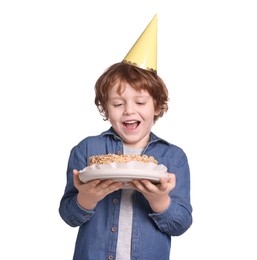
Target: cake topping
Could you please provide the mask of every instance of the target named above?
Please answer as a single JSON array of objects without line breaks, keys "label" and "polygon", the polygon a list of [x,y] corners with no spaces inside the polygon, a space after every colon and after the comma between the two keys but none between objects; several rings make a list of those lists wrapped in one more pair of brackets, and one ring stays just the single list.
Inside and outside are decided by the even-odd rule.
[{"label": "cake topping", "polygon": [[152,162],[156,164],[158,164],[158,162],[153,156],[141,155],[121,155],[111,154],[108,154],[104,155],[98,155],[90,157],[89,164],[89,165],[98,164],[109,164],[114,162],[119,163],[126,163],[132,161],[137,161],[143,163],[147,163]]}]

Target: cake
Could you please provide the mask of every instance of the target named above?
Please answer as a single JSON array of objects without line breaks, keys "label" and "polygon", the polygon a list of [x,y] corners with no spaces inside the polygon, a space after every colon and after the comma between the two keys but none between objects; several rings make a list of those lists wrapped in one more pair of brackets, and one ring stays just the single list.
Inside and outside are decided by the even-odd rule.
[{"label": "cake", "polygon": [[158,162],[153,156],[143,155],[124,155],[110,154],[106,154],[104,155],[97,155],[90,157],[89,162],[89,164],[90,166],[96,164],[108,164],[116,162],[117,163],[126,163],[132,161],[137,161],[143,163],[147,163],[151,162],[157,164],[158,164]]}]

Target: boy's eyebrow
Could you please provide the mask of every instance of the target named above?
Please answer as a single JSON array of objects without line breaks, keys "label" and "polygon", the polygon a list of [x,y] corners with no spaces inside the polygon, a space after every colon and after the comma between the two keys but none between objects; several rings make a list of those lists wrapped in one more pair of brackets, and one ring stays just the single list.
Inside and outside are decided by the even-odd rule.
[{"label": "boy's eyebrow", "polygon": [[121,99],[123,98],[120,96],[115,96],[117,97],[113,97],[109,98],[111,97],[107,98],[110,100]]}]

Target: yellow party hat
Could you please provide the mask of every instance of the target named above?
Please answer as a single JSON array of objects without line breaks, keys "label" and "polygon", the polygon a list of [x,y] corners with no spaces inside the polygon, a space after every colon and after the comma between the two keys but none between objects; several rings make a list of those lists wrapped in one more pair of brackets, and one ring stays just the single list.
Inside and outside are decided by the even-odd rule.
[{"label": "yellow party hat", "polygon": [[156,72],[157,74],[157,15],[155,15],[143,32],[135,43],[127,54],[123,60],[123,62],[125,62],[144,69]]}]

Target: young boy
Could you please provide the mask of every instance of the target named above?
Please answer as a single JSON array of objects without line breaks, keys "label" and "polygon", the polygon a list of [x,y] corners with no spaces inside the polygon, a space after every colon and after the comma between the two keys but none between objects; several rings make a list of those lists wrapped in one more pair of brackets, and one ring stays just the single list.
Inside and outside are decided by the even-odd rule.
[{"label": "young boy", "polygon": [[[168,110],[168,92],[164,82],[157,74],[154,68],[142,68],[126,59],[121,62],[114,64],[103,73],[97,81],[95,87],[95,103],[103,117],[110,122],[111,128],[99,135],[87,137],[72,149],[69,160],[67,174],[67,184],[60,205],[59,212],[65,222],[74,227],[80,226],[74,253],[74,260],[100,260],[155,259],[168,260],[170,253],[171,236],[177,236],[183,234],[190,226],[192,222],[192,208],[190,202],[190,173],[187,158],[183,150],[154,135],[151,131],[152,126]],[[160,184],[154,184],[149,180],[134,179],[128,184],[132,189],[123,189],[124,184],[113,180],[101,180],[97,179],[83,184],[79,178],[79,171],[88,165],[88,159],[93,155],[110,154],[132,154],[153,156],[159,163],[167,167],[169,174],[169,180],[160,178]]]}]

